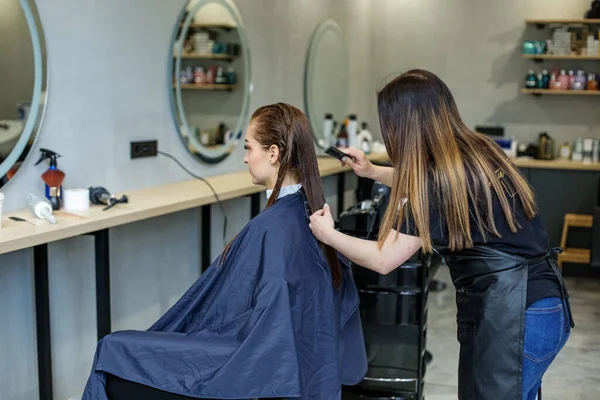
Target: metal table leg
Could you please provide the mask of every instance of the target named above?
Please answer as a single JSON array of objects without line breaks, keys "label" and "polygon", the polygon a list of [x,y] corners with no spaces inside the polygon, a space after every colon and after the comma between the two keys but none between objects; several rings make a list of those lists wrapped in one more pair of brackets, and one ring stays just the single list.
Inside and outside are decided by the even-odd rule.
[{"label": "metal table leg", "polygon": [[95,259],[96,281],[96,302],[97,324],[97,333],[98,341],[111,332],[111,307],[110,284],[109,238],[109,232],[107,228],[93,233],[95,241]]},{"label": "metal table leg", "polygon": [[260,212],[260,192],[251,195],[251,210],[250,217],[251,219],[258,215]]},{"label": "metal table leg", "polygon": [[33,247],[34,263],[34,287],[35,293],[36,315],[37,353],[38,369],[39,391],[39,398],[42,400],[53,400],[52,375],[51,343],[50,320],[49,291],[48,262],[48,248],[47,243]]},{"label": "metal table leg", "polygon": [[210,265],[211,261],[211,219],[211,204],[202,206],[201,217],[201,222],[202,226],[201,231],[201,270],[203,271],[207,269]]},{"label": "metal table leg", "polygon": [[344,172],[337,174],[338,179],[337,190],[337,211],[338,217],[344,210],[344,204],[345,184],[346,176]]}]

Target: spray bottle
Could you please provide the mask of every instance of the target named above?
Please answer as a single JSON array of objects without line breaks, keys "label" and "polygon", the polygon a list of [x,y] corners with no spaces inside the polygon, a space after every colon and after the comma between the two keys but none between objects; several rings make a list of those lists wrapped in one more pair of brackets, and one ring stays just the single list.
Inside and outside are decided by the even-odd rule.
[{"label": "spray bottle", "polygon": [[65,174],[57,168],[57,158],[61,156],[48,149],[40,148],[41,154],[40,158],[35,165],[39,164],[46,159],[50,159],[50,165],[47,171],[42,174],[41,177],[45,184],[45,195],[52,205],[52,210],[59,210],[61,207],[63,199],[62,186]]}]

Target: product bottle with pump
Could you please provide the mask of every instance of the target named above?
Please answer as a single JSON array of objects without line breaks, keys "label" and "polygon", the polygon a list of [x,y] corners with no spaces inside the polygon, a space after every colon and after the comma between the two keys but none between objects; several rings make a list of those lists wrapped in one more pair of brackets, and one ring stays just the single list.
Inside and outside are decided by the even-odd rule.
[{"label": "product bottle with pump", "polygon": [[548,72],[545,68],[542,72],[542,77],[541,88],[545,89],[549,89],[550,87],[550,77]]},{"label": "product bottle with pump", "polygon": [[348,133],[348,146],[357,148],[358,147],[357,142],[357,116],[354,114],[350,114],[348,118],[348,125],[347,129]]},{"label": "product bottle with pump", "polygon": [[332,144],[333,126],[333,115],[330,113],[326,113],[325,116],[323,128],[323,136],[324,144],[327,148],[328,147]]},{"label": "product bottle with pump", "polygon": [[57,166],[57,158],[61,156],[50,150],[42,148],[40,158],[35,165],[39,164],[46,159],[50,159],[50,165],[47,171],[41,175],[42,179],[45,183],[45,195],[52,205],[52,210],[59,210],[62,205],[62,186],[65,175]]},{"label": "product bottle with pump", "polygon": [[574,78],[573,83],[571,88],[574,90],[586,90],[587,88],[587,78],[583,70],[579,69],[576,73]]},{"label": "product bottle with pump", "polygon": [[342,149],[348,147],[348,134],[346,130],[346,125],[345,123],[341,123],[340,130],[338,134],[337,141],[337,147]]},{"label": "product bottle with pump", "polygon": [[373,138],[372,133],[368,130],[368,126],[367,122],[362,122],[361,127],[362,128],[358,135],[357,139],[358,145],[361,150],[367,154],[371,153]]}]

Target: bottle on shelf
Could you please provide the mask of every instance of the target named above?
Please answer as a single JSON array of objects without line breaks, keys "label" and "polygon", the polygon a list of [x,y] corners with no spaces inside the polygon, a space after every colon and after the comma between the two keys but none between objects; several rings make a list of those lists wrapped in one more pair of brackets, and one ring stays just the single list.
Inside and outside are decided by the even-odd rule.
[{"label": "bottle on shelf", "polygon": [[541,88],[544,89],[549,89],[550,85],[550,77],[548,71],[545,69],[542,70]]},{"label": "bottle on shelf", "polygon": [[525,87],[529,89],[535,89],[538,85],[537,78],[533,70],[531,69],[530,69],[527,76],[526,77],[525,83]]},{"label": "bottle on shelf", "polygon": [[348,124],[347,128],[348,140],[348,146],[351,147],[358,147],[357,142],[357,116],[354,114],[350,114],[348,117]]},{"label": "bottle on shelf", "polygon": [[348,146],[348,134],[346,128],[346,121],[345,121],[341,123],[340,130],[338,134],[337,139],[336,147],[341,148],[347,148]]},{"label": "bottle on shelf", "polygon": [[598,82],[596,76],[596,74],[592,73],[591,72],[588,76],[587,86],[587,90],[598,90]]},{"label": "bottle on shelf", "polygon": [[568,90],[570,86],[570,79],[565,70],[563,68],[560,72],[560,74],[557,78],[557,85],[556,89],[561,90]]},{"label": "bottle on shelf", "polygon": [[583,70],[579,69],[574,77],[572,86],[572,90],[586,90],[587,88],[587,78]]},{"label": "bottle on shelf", "polygon": [[235,85],[237,82],[237,78],[235,70],[234,71],[233,67],[229,67],[227,71],[227,83],[230,85]]},{"label": "bottle on shelf", "polygon": [[333,115],[330,113],[326,113],[325,116],[323,128],[323,135],[324,145],[328,147],[331,145],[333,132]]}]

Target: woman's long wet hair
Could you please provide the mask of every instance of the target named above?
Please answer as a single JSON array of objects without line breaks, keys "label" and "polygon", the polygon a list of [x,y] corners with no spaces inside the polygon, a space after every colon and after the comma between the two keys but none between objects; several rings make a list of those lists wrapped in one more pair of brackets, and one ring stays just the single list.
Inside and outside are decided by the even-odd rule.
[{"label": "woman's long wet hair", "polygon": [[[266,207],[270,207],[276,202],[284,180],[289,176],[293,176],[301,183],[307,199],[311,214],[324,207],[325,198],[317,161],[310,124],[305,114],[297,108],[284,102],[260,107],[253,113],[250,122],[254,124],[254,138],[264,149],[268,149],[273,145],[277,146],[279,150],[280,163],[276,182]],[[334,286],[339,288],[341,284],[341,271],[336,251],[332,247],[320,243],[331,270]],[[223,251],[222,259],[224,259],[231,244],[231,241]]]},{"label": "woman's long wet hair", "polygon": [[[516,232],[519,227],[509,201],[520,201],[526,217],[530,219],[536,215],[536,204],[533,192],[528,184],[502,150],[493,140],[468,128],[461,118],[450,90],[436,75],[427,71],[415,69],[402,74],[386,85],[378,94],[378,110],[383,138],[394,169],[392,194],[380,233],[379,242],[380,248],[392,229],[412,219],[425,251],[431,252],[429,211],[432,204],[439,208],[441,217],[445,220],[448,231],[449,248],[454,251],[473,246],[470,226],[473,221],[477,225],[485,240],[488,234],[500,236],[494,221],[493,210],[493,197],[497,197],[511,231]],[[392,203],[401,205],[404,198],[408,200],[404,206],[392,207]]]}]

